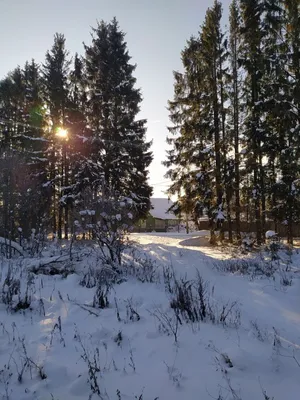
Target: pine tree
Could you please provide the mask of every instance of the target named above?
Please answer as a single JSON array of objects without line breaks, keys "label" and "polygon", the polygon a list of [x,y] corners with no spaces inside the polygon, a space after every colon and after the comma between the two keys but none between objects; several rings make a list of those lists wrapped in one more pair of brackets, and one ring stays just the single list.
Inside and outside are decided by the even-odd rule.
[{"label": "pine tree", "polygon": [[241,237],[240,216],[241,211],[240,192],[240,127],[241,90],[240,86],[239,61],[241,48],[240,27],[240,13],[237,0],[233,0],[230,7],[230,14],[229,18],[230,24],[229,49],[229,58],[231,70],[231,74],[229,80],[229,86],[230,112],[232,131],[234,154],[234,172],[232,182],[234,182],[233,188],[235,199],[235,211],[236,233],[237,238],[239,241]]},{"label": "pine tree", "polygon": [[118,22],[114,18],[110,23],[100,22],[93,32],[93,37],[91,46],[85,45],[85,63],[88,92],[87,105],[87,121],[92,131],[93,151],[91,155],[92,161],[96,163],[101,160],[104,181],[109,190],[117,191],[124,196],[132,197],[139,206],[139,216],[145,215],[150,207],[150,197],[152,190],[147,182],[148,174],[148,167],[152,160],[152,155],[149,150],[151,143],[146,142],[146,120],[137,120],[142,98],[140,90],[135,88],[136,80],[133,75],[136,66],[131,64],[124,33],[119,29]]},{"label": "pine tree", "polygon": [[247,151],[247,170],[249,174],[253,175],[252,196],[255,212],[257,244],[261,244],[264,239],[263,233],[264,229],[266,205],[265,202],[265,176],[263,166],[263,152],[262,147],[265,140],[264,130],[261,124],[261,117],[263,113],[263,94],[261,82],[264,72],[264,60],[262,52],[262,44],[263,34],[262,24],[263,2],[260,0],[241,0],[241,5],[242,27],[241,27],[243,46],[242,62],[246,73],[245,85],[246,91],[246,116],[244,129],[244,133],[246,137]]}]

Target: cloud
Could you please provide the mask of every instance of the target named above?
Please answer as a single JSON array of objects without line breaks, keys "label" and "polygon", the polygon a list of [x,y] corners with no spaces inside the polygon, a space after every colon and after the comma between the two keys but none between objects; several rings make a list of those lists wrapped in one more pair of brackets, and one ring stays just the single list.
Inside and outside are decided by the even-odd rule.
[{"label": "cloud", "polygon": [[148,122],[151,124],[156,124],[161,123],[161,120],[152,120]]}]

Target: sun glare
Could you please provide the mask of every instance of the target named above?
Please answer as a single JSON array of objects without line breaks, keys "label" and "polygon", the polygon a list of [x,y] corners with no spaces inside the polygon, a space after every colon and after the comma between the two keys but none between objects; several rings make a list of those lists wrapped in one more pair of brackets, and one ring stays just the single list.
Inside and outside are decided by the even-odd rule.
[{"label": "sun glare", "polygon": [[68,130],[60,127],[61,128],[57,128],[56,132],[56,136],[57,136],[64,139],[68,137]]}]

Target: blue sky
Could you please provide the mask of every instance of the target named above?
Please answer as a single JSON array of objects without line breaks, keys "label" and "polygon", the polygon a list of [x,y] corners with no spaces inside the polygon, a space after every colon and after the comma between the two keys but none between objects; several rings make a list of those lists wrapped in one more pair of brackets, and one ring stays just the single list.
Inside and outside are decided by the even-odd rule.
[{"label": "blue sky", "polygon": [[[90,27],[96,25],[96,20],[110,20],[116,16],[123,31],[127,33],[126,38],[130,54],[137,65],[136,75],[138,87],[141,87],[144,99],[142,106],[141,116],[148,119],[148,139],[153,139],[153,146],[154,160],[150,168],[150,183],[154,185],[154,196],[159,197],[165,197],[164,192],[167,186],[164,176],[165,169],[160,163],[165,157],[168,119],[167,102],[173,95],[173,78],[172,71],[181,69],[180,53],[189,37],[197,33],[205,15],[206,9],[213,4],[213,0],[0,0],[0,77],[4,76],[10,70],[19,65],[23,66],[26,60],[33,58],[38,62],[43,62],[46,50],[52,47],[54,32],[64,33],[66,37],[66,43],[71,55],[83,52],[82,42],[90,43]],[[223,0],[224,14],[227,15],[229,0]]]}]

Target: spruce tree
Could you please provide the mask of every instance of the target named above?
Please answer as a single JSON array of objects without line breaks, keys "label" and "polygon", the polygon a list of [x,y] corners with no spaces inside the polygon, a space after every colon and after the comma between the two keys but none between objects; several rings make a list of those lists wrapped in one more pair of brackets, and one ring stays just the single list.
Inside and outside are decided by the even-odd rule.
[{"label": "spruce tree", "polygon": [[129,62],[131,58],[128,53],[125,35],[119,28],[117,21],[113,19],[110,23],[100,22],[93,32],[91,45],[85,45],[85,63],[88,92],[87,101],[87,121],[92,132],[93,152],[91,156],[93,163],[97,163],[101,160],[104,184],[109,188],[108,192],[117,191],[122,195],[133,199],[138,206],[138,216],[145,216],[150,207],[150,198],[152,191],[147,182],[148,174],[148,167],[153,159],[150,150],[151,143],[146,141],[146,120],[137,118],[140,110],[140,104],[142,100],[141,91],[135,87],[136,81],[133,74],[137,67]]},{"label": "spruce tree", "polygon": [[220,2],[215,1],[213,7],[208,10],[198,38],[191,38],[182,54],[182,60],[185,71],[184,75],[175,72],[174,100],[169,103],[170,119],[174,126],[169,128],[170,134],[180,135],[175,138],[169,138],[168,141],[173,147],[168,153],[165,164],[169,169],[166,176],[174,182],[169,189],[170,194],[178,193],[180,196],[179,203],[189,204],[197,220],[202,212],[206,212],[209,218],[212,243],[216,241],[215,233],[216,227],[221,229],[225,218],[224,206],[228,200],[228,210],[230,210],[229,203],[230,193],[225,190],[226,176],[230,168],[226,160],[226,153],[228,149],[226,126],[226,114],[225,103],[227,99],[227,92],[225,83],[227,54],[226,41],[221,29],[222,8]]},{"label": "spruce tree", "polygon": [[205,141],[200,136],[200,132],[207,132],[208,126],[205,121],[207,108],[204,107],[205,99],[202,92],[203,75],[202,66],[199,62],[200,52],[200,43],[199,38],[191,37],[181,55],[182,62],[184,69],[184,73],[174,72],[174,99],[169,102],[169,116],[172,126],[168,127],[170,135],[167,139],[167,143],[172,146],[167,152],[167,158],[163,164],[168,168],[166,177],[171,179],[172,183],[169,189],[169,195],[177,195],[178,199],[175,203],[173,208],[176,213],[180,215],[184,214],[191,215],[196,224],[205,210],[211,209],[212,193],[211,187],[213,177],[210,172],[211,166],[211,148],[207,147]]},{"label": "spruce tree", "polygon": [[255,213],[257,243],[261,244],[264,239],[263,235],[266,209],[265,198],[265,175],[263,167],[263,142],[265,141],[264,130],[261,124],[263,111],[263,93],[261,81],[264,73],[264,60],[262,52],[262,41],[264,33],[262,27],[263,0],[241,0],[241,9],[242,25],[241,27],[243,48],[242,59],[243,67],[246,73],[245,84],[246,108],[246,116],[244,126],[244,133],[246,137],[247,155],[247,172],[253,176],[253,182],[251,190]]},{"label": "spruce tree", "polygon": [[19,67],[12,71],[0,84],[0,108],[2,132],[1,151],[1,190],[4,231],[15,237],[17,228],[22,229],[24,235],[28,236],[31,229],[39,229],[47,211],[47,201],[41,198],[44,194],[42,188],[42,172],[45,168],[45,160],[43,151],[42,122],[43,118],[39,93],[40,89],[38,67],[34,61],[26,63],[23,70]]},{"label": "spruce tree", "polygon": [[299,222],[300,202],[300,187],[299,183],[300,175],[299,154],[300,144],[299,138],[300,130],[300,53],[299,49],[300,43],[300,10],[299,1],[295,0],[289,0],[280,3],[284,12],[284,22],[282,31],[285,32],[284,41],[281,47],[281,55],[284,61],[285,68],[284,91],[284,96],[285,112],[282,121],[285,134],[284,146],[280,155],[280,167],[281,179],[278,186],[278,194],[281,207],[279,207],[281,220],[282,218],[287,226],[287,235],[289,243],[293,244],[293,223]]},{"label": "spruce tree", "polygon": [[68,238],[68,204],[65,200],[64,193],[64,187],[68,185],[67,178],[68,174],[67,165],[67,138],[59,138],[55,136],[60,128],[65,129],[67,123],[69,100],[69,69],[70,65],[69,54],[65,47],[65,36],[57,33],[54,37],[54,43],[51,50],[46,53],[46,58],[43,69],[44,100],[48,109],[48,137],[50,145],[48,150],[49,158],[49,173],[48,178],[52,188],[52,207],[53,231],[57,233],[59,238],[62,238],[63,220],[63,209],[65,212],[64,219],[65,237]]},{"label": "spruce tree", "polygon": [[46,155],[46,141],[44,137],[45,109],[43,108],[42,97],[41,77],[38,65],[32,59],[31,63],[26,62],[23,71],[23,81],[24,89],[23,110],[24,116],[23,133],[21,137],[23,152],[22,154],[26,164],[26,168],[29,180],[27,189],[23,194],[20,200],[19,210],[20,216],[20,226],[22,227],[24,236],[29,237],[31,229],[35,229],[36,234],[47,227],[47,223],[49,208],[49,198],[47,189],[42,186],[47,180],[45,171],[47,170],[48,161]]}]

